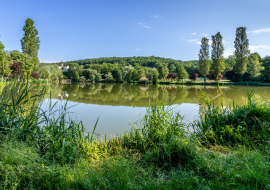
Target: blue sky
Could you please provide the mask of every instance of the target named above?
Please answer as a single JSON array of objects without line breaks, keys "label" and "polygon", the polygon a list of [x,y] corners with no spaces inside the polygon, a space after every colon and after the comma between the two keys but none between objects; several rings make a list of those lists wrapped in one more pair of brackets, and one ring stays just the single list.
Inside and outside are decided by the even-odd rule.
[{"label": "blue sky", "polygon": [[270,55],[270,13],[269,9],[270,5],[270,0],[184,0],[172,1],[168,0],[164,1],[154,0],[98,0],[94,1],[84,0],[48,0],[44,1],[30,0],[9,0],[7,1],[1,0],[0,35],[0,40],[5,46],[7,50],[21,50],[20,40],[23,35],[22,28],[26,19],[30,18],[35,21],[35,25],[38,30],[41,43],[39,53],[39,59],[43,62],[53,62],[63,60],[63,61],[92,58],[118,56],[122,57],[131,56],[156,56],[186,61],[198,59],[201,38],[205,36],[209,38],[219,31],[223,36],[225,51],[224,56],[226,57],[233,53],[236,28],[242,26],[247,27],[250,47],[251,52],[258,52],[262,56]]}]

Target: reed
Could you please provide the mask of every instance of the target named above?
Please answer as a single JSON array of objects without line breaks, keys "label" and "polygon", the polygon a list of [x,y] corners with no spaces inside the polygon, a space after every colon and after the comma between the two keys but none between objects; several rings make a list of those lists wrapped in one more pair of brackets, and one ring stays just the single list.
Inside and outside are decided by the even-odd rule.
[{"label": "reed", "polygon": [[[45,92],[41,90],[39,94],[32,94],[27,85],[6,86],[0,96],[0,189],[269,189],[270,174],[269,157],[270,149],[267,142],[269,138],[257,124],[264,122],[267,127],[269,122],[268,112],[268,104],[260,104],[255,101],[251,101],[252,92],[248,94],[249,98],[247,105],[241,106],[234,105],[230,108],[226,108],[222,105],[216,106],[213,101],[208,100],[205,94],[201,94],[208,104],[208,108],[200,120],[192,124],[198,129],[194,135],[186,132],[185,127],[182,121],[183,117],[169,108],[156,104],[150,105],[144,118],[133,124],[132,130],[114,138],[97,140],[95,132],[98,123],[98,119],[91,133],[85,133],[83,123],[71,120],[68,116],[68,108],[66,104],[57,111],[56,104],[49,103],[47,111],[41,110],[40,103]],[[237,124],[246,128],[243,132],[237,133]],[[230,124],[231,128],[227,131],[223,129],[233,119]],[[255,143],[262,145],[259,150]],[[54,112],[58,112],[58,117],[54,116]],[[248,138],[253,144],[247,142]],[[230,133],[231,129],[235,133]],[[238,138],[239,133],[242,137]]]}]

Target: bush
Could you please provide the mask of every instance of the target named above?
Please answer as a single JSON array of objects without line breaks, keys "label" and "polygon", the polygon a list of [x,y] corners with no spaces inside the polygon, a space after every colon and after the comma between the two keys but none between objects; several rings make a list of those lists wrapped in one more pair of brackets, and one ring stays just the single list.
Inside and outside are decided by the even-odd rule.
[{"label": "bush", "polygon": [[229,107],[217,106],[212,102],[208,102],[208,108],[203,115],[204,117],[199,120],[194,122],[193,126],[197,126],[198,135],[203,143],[207,143],[214,144],[231,146],[244,145],[250,147],[264,147],[269,144],[270,136],[270,103],[261,103],[254,101],[250,101],[253,94],[253,90],[248,96],[248,104],[243,106],[237,106]]},{"label": "bush", "polygon": [[148,84],[149,82],[149,80],[145,77],[141,77],[143,78],[139,78],[141,79],[137,82],[140,84]]},{"label": "bush", "polygon": [[38,73],[32,73],[31,77],[32,76],[34,79],[38,79],[42,76]]},{"label": "bush", "polygon": [[192,73],[189,75],[189,79],[194,80],[192,81],[196,81],[198,77],[198,74],[196,73]]},{"label": "bush", "polygon": [[[216,80],[214,73],[214,71],[212,71],[208,77],[209,80]],[[224,77],[223,76],[221,73],[218,78],[218,80],[220,80]]]},{"label": "bush", "polygon": [[173,73],[169,73],[167,76],[167,79],[170,79],[175,80],[177,78],[177,74]]}]

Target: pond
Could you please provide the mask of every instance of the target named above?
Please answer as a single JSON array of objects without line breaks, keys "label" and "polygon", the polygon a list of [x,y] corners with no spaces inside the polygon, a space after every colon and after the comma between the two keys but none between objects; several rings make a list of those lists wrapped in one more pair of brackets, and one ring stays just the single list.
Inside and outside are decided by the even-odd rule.
[{"label": "pond", "polygon": [[130,124],[135,122],[142,118],[146,112],[146,108],[154,102],[158,102],[159,104],[170,105],[174,111],[179,111],[184,118],[184,123],[187,124],[197,119],[199,115],[206,107],[205,100],[198,95],[201,91],[205,93],[210,100],[215,99],[216,103],[223,102],[224,106],[232,105],[232,102],[239,105],[245,104],[247,100],[247,92],[254,89],[254,94],[253,99],[259,99],[262,101],[269,101],[270,88],[268,87],[225,86],[221,86],[221,97],[216,97],[220,94],[217,86],[208,86],[168,85],[149,85],[109,83],[96,83],[94,84],[73,84],[53,85],[49,86],[45,99],[42,105],[43,109],[46,109],[50,95],[52,103],[58,102],[56,107],[67,104],[71,118],[82,121],[88,131],[91,132],[99,116],[96,132],[102,136],[106,135],[108,137],[116,135],[120,135],[131,128]]}]

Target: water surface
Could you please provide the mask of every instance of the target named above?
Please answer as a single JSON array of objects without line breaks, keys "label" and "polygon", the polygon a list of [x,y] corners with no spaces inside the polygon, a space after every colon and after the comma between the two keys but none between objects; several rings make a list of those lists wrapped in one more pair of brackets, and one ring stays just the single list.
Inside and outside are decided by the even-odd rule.
[{"label": "water surface", "polygon": [[223,102],[225,106],[231,105],[233,100],[235,104],[245,104],[247,100],[247,93],[253,89],[254,89],[254,94],[253,99],[258,99],[261,101],[269,101],[270,87],[256,87],[234,86],[221,86],[221,96],[217,96],[220,94],[216,86],[203,86],[169,85],[148,85],[130,84],[96,83],[94,84],[50,85],[49,87],[43,105],[45,109],[50,95],[53,103],[57,102],[58,106],[66,104],[73,107],[69,109],[70,115],[73,119],[81,120],[88,131],[92,131],[94,125],[98,117],[100,117],[97,127],[97,132],[102,135],[108,135],[106,136],[121,134],[130,129],[130,124],[142,118],[145,113],[148,106],[155,102],[159,102],[159,104],[170,105],[176,111],[180,111],[180,113],[184,118],[184,122],[187,124],[195,119],[197,119],[201,111],[205,109],[206,105],[204,99],[198,95],[203,91],[209,100],[214,99],[218,105],[218,103]]}]

